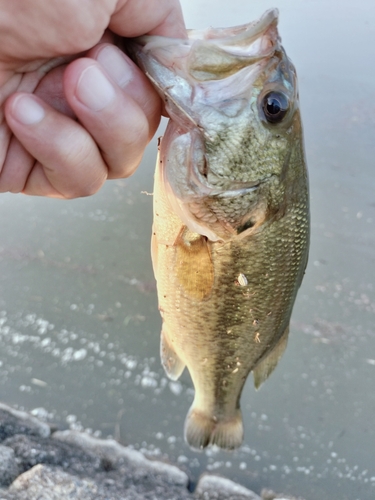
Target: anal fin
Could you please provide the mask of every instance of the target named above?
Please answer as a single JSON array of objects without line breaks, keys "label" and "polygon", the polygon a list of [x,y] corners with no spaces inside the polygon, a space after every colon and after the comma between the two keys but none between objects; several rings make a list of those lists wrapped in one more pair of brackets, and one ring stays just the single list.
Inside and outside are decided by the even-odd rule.
[{"label": "anal fin", "polygon": [[283,334],[276,345],[272,350],[256,367],[253,371],[254,385],[257,390],[265,380],[269,377],[276,367],[286,348],[288,339],[289,329],[289,324]]},{"label": "anal fin", "polygon": [[171,380],[177,380],[183,372],[185,365],[183,361],[179,357],[174,350],[165,332],[163,327],[161,334],[160,353],[162,364],[167,375]]}]

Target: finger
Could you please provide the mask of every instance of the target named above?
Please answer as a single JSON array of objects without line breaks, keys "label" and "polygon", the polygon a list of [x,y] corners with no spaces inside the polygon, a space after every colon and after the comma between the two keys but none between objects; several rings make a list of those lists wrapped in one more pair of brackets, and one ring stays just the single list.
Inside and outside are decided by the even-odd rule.
[{"label": "finger", "polygon": [[187,38],[186,30],[180,4],[178,0],[128,0],[119,2],[119,7],[116,13],[112,15],[109,28],[117,34],[126,37],[133,37],[145,34],[151,34],[177,38]]},{"label": "finger", "polygon": [[[8,146],[2,150],[6,152],[6,159],[0,163],[3,165],[0,176],[0,192],[7,192],[18,193],[23,191],[30,173],[36,163],[35,159],[24,147],[16,137],[12,135]],[[35,90],[35,94],[59,112],[74,118],[74,114],[68,104],[65,97],[62,82],[62,78],[66,65],[64,65],[53,69],[43,78]]]},{"label": "finger", "polygon": [[118,48],[112,44],[100,44],[93,49],[88,53],[88,57],[95,59],[105,71],[110,78],[138,104],[145,114],[149,125],[149,139],[151,139],[159,126],[161,109],[161,99],[148,79],[135,63]]},{"label": "finger", "polygon": [[44,77],[39,84],[34,93],[45,102],[61,113],[72,118],[76,118],[65,97],[63,82],[63,76],[67,66],[67,64],[55,68]]},{"label": "finger", "polygon": [[[18,189],[28,194],[68,198],[86,196],[94,193],[99,189],[107,177],[107,168],[93,139],[88,132],[83,129],[81,125],[64,115],[60,113],[37,97],[30,94],[16,93],[7,100],[5,107],[5,114],[7,122],[14,134],[29,154],[38,161],[41,167],[33,168],[28,174],[27,169],[13,169],[5,163],[5,170],[15,172]],[[7,177],[9,185],[14,185],[15,181],[11,174]],[[20,165],[22,162],[22,154],[19,158]]]},{"label": "finger", "polygon": [[17,138],[13,135],[10,141],[5,160],[0,175],[0,192],[2,193],[6,192],[19,193],[23,191],[28,178],[35,163],[35,159],[24,147]]},{"label": "finger", "polygon": [[[79,59],[70,64],[65,72],[64,81],[65,92],[69,104],[82,124],[90,133],[96,142],[109,169],[108,178],[117,178],[130,176],[139,164],[148,141],[155,131],[160,119],[160,99],[150,87],[134,64],[126,61],[119,51],[113,47],[108,46],[104,51],[115,50],[115,61],[107,57],[107,67],[113,76],[111,82],[99,63],[90,59]],[[126,92],[128,88],[140,102],[144,96],[144,102],[140,105]],[[107,102],[110,93],[111,101]],[[135,89],[138,83],[140,88]]]},{"label": "finger", "polygon": [[[121,87],[141,108],[145,114],[149,124],[150,138],[153,136],[160,122],[160,97],[142,71],[119,49],[111,43],[103,42],[96,46],[87,53],[87,57],[94,59],[99,62],[101,66],[115,83]],[[45,76],[39,84],[34,94],[40,97],[46,102],[62,113],[74,118],[75,114],[69,105],[66,99],[63,83],[63,75],[66,69],[67,65],[63,65],[54,69]],[[107,31],[105,35],[108,40],[112,34]]]}]

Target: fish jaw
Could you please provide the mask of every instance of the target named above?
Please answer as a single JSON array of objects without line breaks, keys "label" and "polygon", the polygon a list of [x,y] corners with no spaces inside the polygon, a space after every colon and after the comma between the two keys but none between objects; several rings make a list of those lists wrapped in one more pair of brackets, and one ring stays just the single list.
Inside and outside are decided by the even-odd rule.
[{"label": "fish jaw", "polygon": [[[197,82],[224,78],[262,58],[270,56],[278,46],[280,39],[277,31],[278,13],[277,8],[268,11],[257,21],[235,27],[199,30],[188,30],[188,40],[174,39],[158,36],[145,36],[135,39],[136,46],[131,47],[131,52],[141,67],[154,82],[164,97],[165,91],[170,90],[169,95],[179,100],[181,96],[187,97],[187,93]],[[172,80],[174,85],[183,85],[177,89],[170,88]]]}]

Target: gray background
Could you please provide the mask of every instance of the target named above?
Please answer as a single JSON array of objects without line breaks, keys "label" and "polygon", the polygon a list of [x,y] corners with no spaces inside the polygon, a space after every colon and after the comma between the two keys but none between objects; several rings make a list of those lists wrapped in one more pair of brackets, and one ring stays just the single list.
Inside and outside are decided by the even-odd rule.
[{"label": "gray background", "polygon": [[96,197],[66,202],[13,195],[0,196],[0,400],[73,428],[91,429],[97,435],[112,436],[158,457],[165,455],[188,470],[194,479],[204,470],[216,471],[258,492],[263,486],[315,500],[370,500],[375,497],[374,435],[375,393],[375,295],[374,290],[375,196],[374,165],[375,139],[375,67],[374,63],[375,3],[371,1],[323,0],[280,0],[277,5],[262,1],[182,0],[188,27],[225,26],[240,24],[258,17],[266,8],[277,6],[280,10],[280,31],[285,49],[297,67],[311,185],[312,241],[309,266],[295,306],[288,349],[271,379],[256,393],[250,376],[242,397],[246,441],[241,449],[231,454],[212,450],[202,453],[191,452],[182,439],[183,423],[194,392],[187,372],[178,383],[168,382],[158,361],[160,320],[149,254],[149,243],[152,215],[152,198],[141,191],[151,192],[157,142],[149,146],[139,171],[129,180],[108,182]]}]

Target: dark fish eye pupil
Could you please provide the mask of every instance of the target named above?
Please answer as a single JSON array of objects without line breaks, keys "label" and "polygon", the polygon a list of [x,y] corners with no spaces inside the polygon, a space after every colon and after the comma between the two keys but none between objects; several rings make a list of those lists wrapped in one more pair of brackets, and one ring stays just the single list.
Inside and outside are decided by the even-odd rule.
[{"label": "dark fish eye pupil", "polygon": [[281,105],[279,101],[275,98],[273,97],[269,97],[267,100],[267,110],[269,114],[274,115],[279,113],[281,109]]},{"label": "dark fish eye pupil", "polygon": [[277,123],[281,122],[287,113],[289,105],[288,99],[285,95],[280,92],[270,92],[264,96],[262,105],[263,109],[264,115],[267,121],[271,123]]}]

